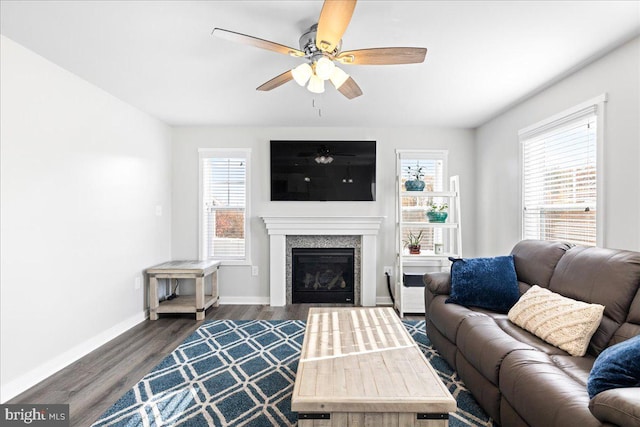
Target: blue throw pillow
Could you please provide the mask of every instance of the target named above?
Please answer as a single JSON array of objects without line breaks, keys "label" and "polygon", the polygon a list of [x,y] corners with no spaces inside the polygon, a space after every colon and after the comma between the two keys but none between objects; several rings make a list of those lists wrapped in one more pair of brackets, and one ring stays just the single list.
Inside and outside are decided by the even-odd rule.
[{"label": "blue throw pillow", "polygon": [[587,388],[590,398],[603,391],[616,388],[633,387],[640,387],[640,334],[634,337],[607,348],[599,355],[595,361],[589,376],[587,384]]},{"label": "blue throw pillow", "polygon": [[460,259],[450,258],[453,263],[451,267],[451,291],[450,296],[445,302],[468,306],[480,307],[499,312],[506,313],[518,300],[520,296],[513,255],[490,258],[480,258]]}]

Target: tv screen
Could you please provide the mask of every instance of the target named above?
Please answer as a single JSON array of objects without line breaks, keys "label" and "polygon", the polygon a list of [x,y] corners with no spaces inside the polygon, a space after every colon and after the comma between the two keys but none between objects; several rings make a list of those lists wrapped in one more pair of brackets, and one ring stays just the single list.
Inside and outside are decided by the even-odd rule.
[{"label": "tv screen", "polygon": [[271,186],[271,201],[374,201],[376,193],[376,141],[288,141],[272,140],[270,146]]}]

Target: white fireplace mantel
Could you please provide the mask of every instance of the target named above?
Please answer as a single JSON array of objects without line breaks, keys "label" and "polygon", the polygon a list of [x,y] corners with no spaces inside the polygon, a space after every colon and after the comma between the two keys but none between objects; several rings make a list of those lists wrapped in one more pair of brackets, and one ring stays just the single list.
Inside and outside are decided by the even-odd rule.
[{"label": "white fireplace mantel", "polygon": [[361,236],[361,305],[366,306],[375,306],[376,300],[377,268],[377,234],[384,217],[374,216],[263,216],[270,239],[270,306],[284,306],[286,302],[286,235],[352,235]]}]

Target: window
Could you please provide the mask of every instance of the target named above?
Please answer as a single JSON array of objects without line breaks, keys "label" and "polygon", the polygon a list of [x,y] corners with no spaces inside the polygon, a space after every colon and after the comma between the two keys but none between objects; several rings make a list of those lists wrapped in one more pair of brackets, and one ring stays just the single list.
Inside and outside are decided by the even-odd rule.
[{"label": "window", "polygon": [[249,234],[248,217],[248,191],[250,150],[200,149],[199,153],[200,161],[200,258],[222,260],[231,263],[249,263],[249,252],[248,238]]},{"label": "window", "polygon": [[[399,160],[399,172],[400,186],[405,189],[405,182],[415,180],[417,172],[425,185],[423,191],[428,192],[440,192],[448,190],[448,183],[445,184],[446,171],[448,152],[444,150],[398,150]],[[401,198],[402,207],[401,214],[403,223],[412,223],[427,222],[425,211],[430,204],[441,204],[448,203],[448,198],[442,197],[412,197],[409,192]],[[402,230],[402,241],[407,241],[410,232],[416,234],[423,230],[422,245],[426,248],[433,248],[434,243],[442,243],[444,238],[442,228],[408,228]]]},{"label": "window", "polygon": [[599,163],[602,140],[601,123],[603,103],[606,99],[602,96],[519,132],[522,148],[522,189],[523,193],[522,236],[526,239],[559,240],[581,245],[594,246],[601,243],[601,194],[599,182],[601,174]]}]

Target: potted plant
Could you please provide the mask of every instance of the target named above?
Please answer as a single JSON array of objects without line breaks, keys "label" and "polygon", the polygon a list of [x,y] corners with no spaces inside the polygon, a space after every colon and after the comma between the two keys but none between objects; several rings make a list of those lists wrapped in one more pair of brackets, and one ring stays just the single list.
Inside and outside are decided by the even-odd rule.
[{"label": "potted plant", "polygon": [[429,222],[440,223],[444,223],[449,213],[445,211],[449,206],[445,203],[440,204],[432,202],[428,207],[426,214],[427,218],[428,218]]},{"label": "potted plant", "polygon": [[410,230],[408,237],[404,242],[404,246],[409,248],[409,254],[420,254],[421,248],[421,241],[423,237],[423,230],[420,230],[416,235]]},{"label": "potted plant", "polygon": [[407,166],[407,174],[413,179],[406,180],[404,184],[407,191],[422,191],[425,186],[425,182],[421,180],[424,175],[423,171],[423,167],[419,165],[419,162],[417,162],[415,167]]}]

